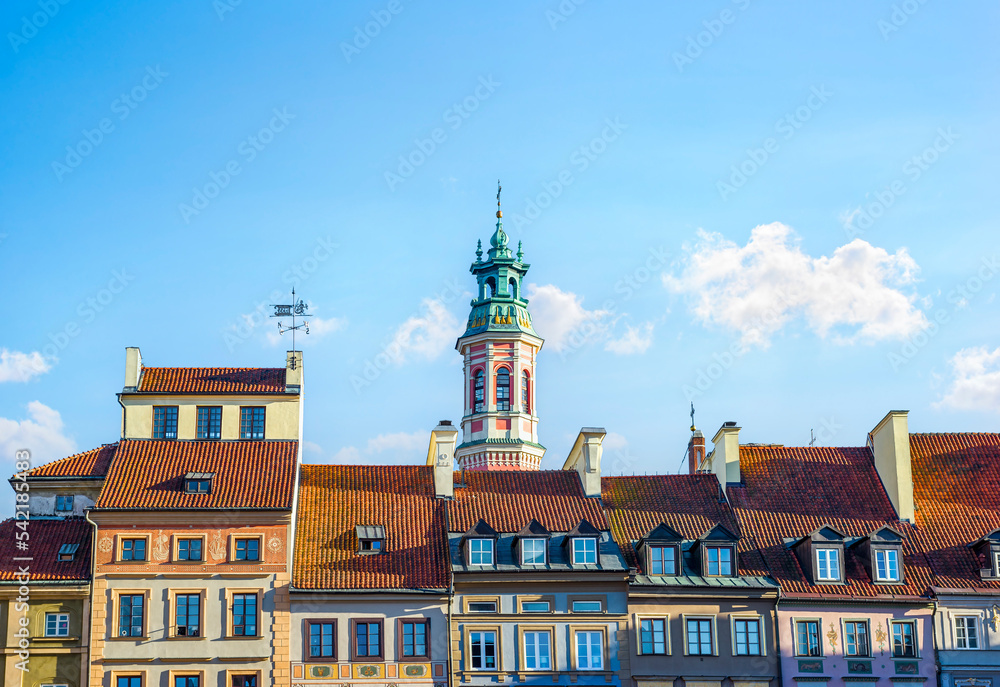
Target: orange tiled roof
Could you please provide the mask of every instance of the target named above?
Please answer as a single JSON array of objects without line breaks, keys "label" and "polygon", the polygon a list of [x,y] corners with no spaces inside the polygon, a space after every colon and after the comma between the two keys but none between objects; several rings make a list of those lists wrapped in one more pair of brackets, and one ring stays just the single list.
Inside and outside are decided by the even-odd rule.
[{"label": "orange tiled roof", "polygon": [[[899,521],[875,469],[872,454],[867,448],[743,446],[739,448],[743,486],[729,486],[728,492],[744,533],[753,536],[772,575],[787,596],[868,597],[925,597],[931,584],[931,574],[926,558],[918,548],[918,531],[909,524]],[[842,585],[813,585],[794,553],[786,545],[786,539],[803,537],[826,523],[850,538],[863,537],[887,524],[904,534],[903,548],[905,584],[888,587],[873,584],[854,551],[847,551],[845,565],[846,583]]]},{"label": "orange tiled roof", "polygon": [[[435,500],[431,467],[419,466],[329,465],[303,465],[299,495],[293,581],[295,587],[303,589],[446,589],[448,585],[447,543],[445,529],[444,501]],[[384,554],[358,555],[355,527],[361,525],[384,526],[386,539]]]},{"label": "orange tiled roof", "polygon": [[[122,440],[96,504],[95,508],[140,509],[291,509],[297,457],[297,441],[182,441]],[[184,475],[189,472],[214,472],[211,494],[184,494]]]},{"label": "orange tiled roof", "polygon": [[194,368],[172,367],[144,367],[142,373],[137,391],[141,393],[168,393],[219,394],[232,393],[236,394],[285,393],[286,368]]},{"label": "orange tiled roof", "polygon": [[[0,581],[15,581],[19,565],[30,566],[30,585],[32,581],[86,581],[90,579],[91,543],[92,527],[81,516],[59,520],[42,520],[34,519],[28,522],[26,530],[29,534],[27,551],[16,549],[16,534],[25,530],[17,528],[15,519],[9,519],[0,523]],[[78,544],[74,560],[67,562],[57,561],[57,554],[62,544]],[[20,556],[31,556],[33,560],[26,562],[12,560]]]},{"label": "orange tiled roof", "polygon": [[910,443],[917,525],[922,531],[929,562],[935,574],[935,585],[948,588],[1000,588],[1000,580],[981,580],[980,569],[987,567],[987,561],[978,561],[974,552],[968,546],[1000,527],[1000,434],[986,433],[950,433],[946,434],[910,434]]},{"label": "orange tiled roof", "polygon": [[64,477],[103,478],[106,474],[118,447],[117,443],[103,445],[98,448],[72,455],[37,467],[31,470],[29,474],[30,477]]},{"label": "orange tiled roof", "polygon": [[455,497],[449,506],[450,532],[465,532],[481,518],[499,532],[517,533],[533,518],[549,530],[555,532],[566,532],[572,530],[584,518],[601,531],[610,529],[599,499],[585,497],[576,471],[545,470],[532,472],[504,472],[464,471],[465,487],[460,485],[461,473],[456,473]]},{"label": "orange tiled roof", "polygon": [[[637,542],[647,535],[661,523],[667,524],[688,540],[696,540],[718,523],[739,537],[741,529],[729,504],[720,501],[719,484],[714,474],[696,474],[692,475],[665,475],[606,477],[602,479],[603,500],[614,537],[620,545],[630,567],[642,568],[631,542]],[[739,546],[739,559],[740,572],[745,575],[767,575],[766,569],[759,554],[748,539],[742,539]]]}]

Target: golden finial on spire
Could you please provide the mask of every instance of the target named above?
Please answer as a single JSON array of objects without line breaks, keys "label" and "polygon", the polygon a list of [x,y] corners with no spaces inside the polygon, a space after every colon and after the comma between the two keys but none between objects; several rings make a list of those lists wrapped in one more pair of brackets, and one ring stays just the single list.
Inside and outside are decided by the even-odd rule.
[{"label": "golden finial on spire", "polygon": [[502,218],[502,214],[500,206],[501,206],[500,197],[502,187],[498,178],[498,192],[497,194],[498,208],[496,216],[498,219]]}]

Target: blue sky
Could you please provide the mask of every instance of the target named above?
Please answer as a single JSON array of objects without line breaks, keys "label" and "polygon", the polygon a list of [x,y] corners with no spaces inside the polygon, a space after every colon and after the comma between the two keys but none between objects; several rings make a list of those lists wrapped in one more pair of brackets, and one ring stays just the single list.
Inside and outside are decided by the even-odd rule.
[{"label": "blue sky", "polygon": [[994,3],[884,2],[541,3],[506,5],[374,2],[288,8],[260,3],[5,3],[0,48],[0,281],[9,315],[0,342],[0,449],[32,448],[39,462],[117,439],[125,346],[140,346],[147,365],[280,366],[289,343],[257,307],[294,286],[316,314],[305,348],[307,460],[421,461],[430,428],[461,413],[461,370],[453,342],[468,314],[475,244],[493,233],[496,180],[502,178],[506,231],[524,246],[535,327],[547,341],[538,361],[537,402],[547,467],[559,467],[580,426],[608,428],[607,472],[677,471],[688,438],[690,400],[709,439],[723,420],[739,421],[744,441],[803,444],[815,429],[820,443],[858,445],[888,409],[909,409],[912,431],[995,431],[1000,403],[996,181],[1000,9]]}]

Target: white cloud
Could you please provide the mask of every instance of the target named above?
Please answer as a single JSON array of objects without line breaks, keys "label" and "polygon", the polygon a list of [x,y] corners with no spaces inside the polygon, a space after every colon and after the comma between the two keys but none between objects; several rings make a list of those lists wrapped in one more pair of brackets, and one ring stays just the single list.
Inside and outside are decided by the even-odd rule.
[{"label": "white cloud", "polygon": [[7,382],[27,382],[33,377],[46,373],[51,369],[51,364],[37,351],[26,353],[9,350],[3,347],[0,351],[0,383]]},{"label": "white cloud", "polygon": [[534,328],[545,340],[546,346],[557,352],[580,347],[586,342],[605,337],[608,331],[607,319],[612,313],[602,310],[587,310],[583,305],[583,298],[571,292],[563,291],[553,284],[541,285],[528,284],[527,292]]},{"label": "white cloud", "polygon": [[75,442],[64,433],[64,426],[59,412],[38,401],[33,401],[27,404],[28,418],[19,420],[0,417],[0,455],[11,460],[17,450],[26,449],[31,452],[31,464],[35,466],[73,454],[77,451]]},{"label": "white cloud", "polygon": [[464,331],[463,325],[454,314],[449,311],[440,299],[423,299],[422,304],[422,313],[410,317],[397,328],[390,341],[385,347],[386,354],[398,365],[405,363],[410,353],[431,361],[447,350],[454,346],[455,341]]},{"label": "white cloud", "polygon": [[836,343],[906,338],[929,325],[925,315],[916,307],[917,295],[910,287],[916,282],[919,267],[903,247],[893,255],[858,238],[836,249],[832,255],[814,258],[804,253],[794,232],[784,224],[774,223],[755,227],[746,246],[739,246],[717,234],[699,230],[697,244],[690,249],[682,273],[662,276],[666,288],[691,298],[691,309],[699,321],[740,331],[743,345],[768,346],[772,335],[799,316],[822,339],[831,334]]},{"label": "white cloud", "polygon": [[963,410],[989,410],[1000,413],[1000,347],[990,351],[986,346],[961,349],[950,360],[952,375],[951,383],[946,393],[934,406],[939,407],[946,406]]},{"label": "white cloud", "polygon": [[613,338],[606,342],[604,349],[619,355],[625,355],[645,353],[653,343],[653,322],[647,322],[637,328],[627,325],[625,334],[618,338]]},{"label": "white cloud", "polygon": [[[307,318],[309,333],[302,331],[297,332],[296,339],[296,346],[313,344],[328,334],[343,330],[347,325],[347,319],[334,317],[324,319],[319,317],[311,316]],[[268,342],[273,346],[278,346],[284,341],[290,345],[290,339],[291,333],[279,334],[276,327],[267,331]]]},{"label": "white cloud", "polygon": [[430,435],[429,431],[417,431],[411,433],[401,432],[382,434],[368,440],[366,446],[363,451],[354,446],[343,447],[333,457],[333,463],[352,464],[409,464],[425,461]]}]

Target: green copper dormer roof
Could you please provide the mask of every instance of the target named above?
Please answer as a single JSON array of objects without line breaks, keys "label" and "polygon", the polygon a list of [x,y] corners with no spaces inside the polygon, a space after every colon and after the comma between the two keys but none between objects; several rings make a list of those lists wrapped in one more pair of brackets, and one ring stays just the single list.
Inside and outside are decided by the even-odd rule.
[{"label": "green copper dormer roof", "polygon": [[530,266],[523,262],[523,250],[519,241],[516,257],[508,247],[509,239],[502,226],[502,213],[500,209],[500,188],[498,183],[498,205],[496,229],[490,241],[491,247],[487,252],[487,261],[482,261],[482,242],[477,243],[476,260],[470,267],[470,272],[477,277],[478,295],[470,302],[471,310],[464,336],[490,331],[501,332],[524,332],[537,336],[532,327],[530,314],[527,309],[528,301],[523,295],[523,279]]}]

